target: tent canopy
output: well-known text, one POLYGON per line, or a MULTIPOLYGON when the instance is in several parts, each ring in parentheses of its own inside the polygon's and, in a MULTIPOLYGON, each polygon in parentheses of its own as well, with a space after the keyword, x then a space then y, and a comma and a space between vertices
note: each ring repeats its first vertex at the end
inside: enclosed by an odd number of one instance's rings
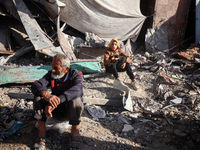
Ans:
POLYGON ((41 3, 42 3, 49 13, 51 17, 56 18, 59 11, 58 10, 60 9, 61 15, 60 13, 61 20, 76 29, 83 33, 90 32, 88 33, 93 33, 97 35, 106 41, 110 41, 112 38, 116 38, 121 41, 126 40, 130 38, 134 42, 138 36, 146 17, 141 14, 140 7, 140 0, 59 0, 61 1, 55 0, 34 0, 41 3), (66 5, 61 5, 60 1, 61 2, 66 5))

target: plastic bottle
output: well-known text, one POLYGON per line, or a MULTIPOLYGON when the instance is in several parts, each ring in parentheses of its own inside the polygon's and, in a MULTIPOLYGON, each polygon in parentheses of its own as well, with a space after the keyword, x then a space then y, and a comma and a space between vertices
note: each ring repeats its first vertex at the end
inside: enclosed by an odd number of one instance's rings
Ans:
POLYGON ((19 121, 16 121, 13 125, 11 129, 6 132, 4 132, 3 137, 3 138, 8 137, 15 133, 21 126, 23 122, 19 121))

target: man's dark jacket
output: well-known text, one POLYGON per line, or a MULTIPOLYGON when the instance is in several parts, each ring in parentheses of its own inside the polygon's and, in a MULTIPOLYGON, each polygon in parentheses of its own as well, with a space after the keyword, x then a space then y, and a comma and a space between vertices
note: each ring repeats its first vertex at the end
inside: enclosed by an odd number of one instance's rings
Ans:
POLYGON ((60 99, 61 103, 62 103, 67 100, 68 101, 72 100, 79 97, 82 97, 83 93, 83 74, 79 71, 74 69, 74 70, 70 68, 68 72, 69 72, 69 74, 68 79, 64 82, 60 82, 60 81, 56 79, 56 80, 51 77, 51 71, 50 71, 40 79, 34 82, 31 87, 32 93, 36 96, 41 96, 41 92, 48 89, 51 86, 52 94, 58 96, 60 99))

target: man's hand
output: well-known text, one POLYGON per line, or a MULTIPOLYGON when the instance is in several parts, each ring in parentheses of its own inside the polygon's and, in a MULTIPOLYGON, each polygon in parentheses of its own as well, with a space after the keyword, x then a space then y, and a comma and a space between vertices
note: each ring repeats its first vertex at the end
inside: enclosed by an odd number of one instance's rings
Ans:
POLYGON ((46 91, 42 91, 41 94, 44 99, 55 109, 60 103, 60 98, 55 95, 51 95, 50 93, 46 91))
POLYGON ((54 108, 56 108, 60 103, 60 98, 55 95, 51 95, 49 99, 46 101, 49 102, 50 105, 54 108))
POLYGON ((52 117, 53 117, 52 112, 55 108, 54 109, 51 105, 48 105, 45 107, 45 111, 44 111, 47 116, 52 117))
POLYGON ((125 68, 126 64, 127 63, 123 63, 121 67, 123 70, 125 68))

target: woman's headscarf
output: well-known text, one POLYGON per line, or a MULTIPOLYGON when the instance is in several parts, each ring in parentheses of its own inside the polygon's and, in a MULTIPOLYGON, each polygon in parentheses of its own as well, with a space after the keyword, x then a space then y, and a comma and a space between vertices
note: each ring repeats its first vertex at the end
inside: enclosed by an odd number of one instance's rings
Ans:
POLYGON ((118 42, 117 43, 117 47, 119 50, 120 46, 120 45, 117 39, 115 38, 114 38, 110 41, 109 46, 110 49, 113 42, 114 41, 118 42))

